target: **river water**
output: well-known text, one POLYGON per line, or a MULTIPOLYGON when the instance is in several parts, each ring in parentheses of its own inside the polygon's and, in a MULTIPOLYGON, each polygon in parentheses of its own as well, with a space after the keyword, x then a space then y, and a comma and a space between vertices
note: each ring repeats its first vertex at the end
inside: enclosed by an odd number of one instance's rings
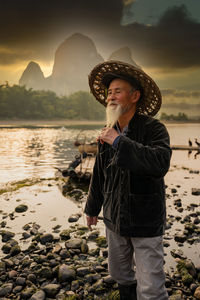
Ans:
MULTIPOLYGON (((88 141, 96 139, 100 127, 91 127, 82 125, 75 128, 60 127, 56 128, 42 127, 44 128, 12 128, 0 127, 0 184, 21 180, 26 178, 39 177, 53 177, 55 172, 55 167, 65 168, 78 152, 77 151, 73 144, 77 136, 82 140, 86 139, 88 141)), ((200 124, 168 124, 167 126, 170 136, 172 145, 187 145, 189 137, 195 146, 194 139, 196 138, 200 140, 200 124)), ((189 156, 187 151, 174 151, 172 159, 172 164, 183 165, 190 168, 194 167, 195 168, 200 167, 200 155, 194 152, 192 152, 189 156)))
MULTIPOLYGON (((95 141, 101 126, 86 126, 55 127, 43 126, 44 127, 21 128, 0 126, 0 188, 11 182, 31 178, 51 178, 55 176, 56 167, 64 169, 78 152, 74 146, 74 142, 77 138, 82 141, 95 141)), ((167 199, 167 214, 169 219, 171 216, 184 218, 184 216, 189 214, 188 207, 191 203, 195 203, 199 206, 190 213, 198 212, 200 205, 200 196, 194 196, 191 192, 191 188, 200 188, 200 184, 198 171, 200 171, 200 153, 197 151, 179 151, 175 150, 172 155, 171 166, 169 171, 165 178, 167 189, 166 191, 169 196, 167 199), (181 199, 184 210, 181 214, 175 209, 173 201, 179 198, 181 199), (171 190, 177 188, 177 193, 172 195, 171 190)), ((37 187, 32 187, 23 196, 23 189, 17 191, 12 200, 8 201, 8 197, 4 194, 0 197, 2 198, 1 205, 6 213, 13 211, 17 203, 19 197, 23 199, 38 212, 34 214, 29 212, 21 218, 17 218, 11 221, 7 220, 7 225, 20 234, 23 225, 30 220, 37 221, 47 230, 50 228, 53 217, 57 216, 57 220, 61 224, 66 224, 66 215, 73 213, 77 210, 77 206, 60 195, 54 187, 47 188, 44 183, 40 194, 37 187)), ((195 137, 200 141, 200 124, 166 124, 171 140, 171 145, 188 145, 189 137, 195 147, 195 137)), ((166 234, 165 238, 170 240, 170 246, 165 249, 167 257, 167 267, 174 266, 174 260, 170 254, 170 251, 177 248, 177 244, 173 238, 175 233, 184 231, 184 225, 174 218, 172 228, 166 234)), ((182 248, 184 255, 188 256, 197 264, 199 264, 200 254, 199 243, 190 244, 185 242, 182 248)))

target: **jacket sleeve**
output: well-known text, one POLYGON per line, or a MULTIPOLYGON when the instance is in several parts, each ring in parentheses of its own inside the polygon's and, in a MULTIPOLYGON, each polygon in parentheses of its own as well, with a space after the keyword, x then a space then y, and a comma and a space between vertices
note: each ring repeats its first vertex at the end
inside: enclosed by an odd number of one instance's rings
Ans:
POLYGON ((101 210, 104 198, 102 193, 103 189, 104 176, 102 167, 101 158, 98 150, 98 154, 96 156, 95 165, 94 163, 93 173, 90 184, 88 196, 85 207, 84 212, 89 216, 98 216, 101 210))
POLYGON ((125 136, 121 136, 118 144, 115 162, 119 167, 130 170, 134 175, 139 176, 152 176, 158 178, 163 177, 167 172, 169 168, 170 163, 171 153, 169 137, 168 133, 164 125, 157 120, 151 127, 147 129, 147 144, 144 145, 133 140, 125 136))

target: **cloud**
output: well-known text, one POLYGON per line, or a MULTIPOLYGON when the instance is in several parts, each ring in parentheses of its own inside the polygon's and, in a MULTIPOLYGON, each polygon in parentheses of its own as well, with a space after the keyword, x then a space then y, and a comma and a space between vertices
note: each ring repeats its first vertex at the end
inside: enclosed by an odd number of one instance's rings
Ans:
POLYGON ((48 38, 52 38, 55 34, 60 35, 62 31, 70 32, 73 28, 78 29, 87 28, 92 25, 97 29, 102 26, 104 30, 106 26, 111 27, 116 23, 120 23, 123 5, 121 0, 103 0, 99 1, 87 0, 58 0, 60 1, 54 0, 8 0, 1 3, 0 18, 0 39, 2 44, 6 43, 12 45, 27 44, 31 41, 31 45, 48 42, 48 38))
POLYGON ((0 64, 8 64, 21 59, 47 61, 53 59, 56 50, 61 43, 73 33, 78 32, 85 34, 92 38, 97 46, 98 52, 106 58, 114 51, 122 47, 129 46, 132 52, 133 60, 144 68, 157 68, 164 70, 170 70, 189 68, 199 68, 200 64, 200 54, 199 56, 200 42, 199 36, 200 30, 200 24, 191 18, 185 6, 175 6, 166 11, 155 26, 148 26, 134 23, 130 25, 122 26, 120 24, 123 12, 123 0, 67 0, 7 0, 1 2, 0 19, 0 45, 5 48, 11 50, 11 52, 0 52, 0 64))
POLYGON ((191 91, 186 90, 168 89, 163 89, 162 91, 163 103, 170 103, 174 104, 174 103, 178 104, 182 103, 189 104, 196 104, 200 105, 200 90, 189 90, 191 91))
POLYGON ((199 37, 200 33, 200 24, 192 19, 189 15, 186 7, 182 5, 183 6, 175 6, 166 11, 159 21, 156 26, 148 26, 137 24, 132 24, 125 27, 126 35, 125 39, 130 38, 129 44, 132 50, 133 58, 137 57, 139 63, 144 66, 149 67, 156 67, 170 69, 198 67, 200 66, 200 55, 199 57, 200 41, 199 37))
POLYGON ((32 52, 31 51, 27 51, 21 50, 17 52, 17 51, 6 48, 0 47, 0 65, 10 65, 15 64, 21 61, 24 61, 32 57, 32 52))

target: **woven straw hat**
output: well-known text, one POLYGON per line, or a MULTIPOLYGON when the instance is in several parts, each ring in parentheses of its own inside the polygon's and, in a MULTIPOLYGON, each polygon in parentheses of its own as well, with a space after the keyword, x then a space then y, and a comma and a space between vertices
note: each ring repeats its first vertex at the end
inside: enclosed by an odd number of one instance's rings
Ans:
POLYGON ((139 68, 129 64, 119 61, 111 60, 99 64, 94 67, 89 76, 89 84, 91 91, 95 97, 99 102, 105 106, 107 105, 106 101, 107 95, 106 97, 107 91, 106 93, 107 88, 105 82, 105 76, 109 77, 109 74, 114 74, 119 75, 118 78, 128 77, 132 77, 137 80, 142 88, 142 96, 139 101, 137 107, 137 113, 152 116, 156 115, 160 108, 162 100, 161 93, 158 87, 151 77, 150 77, 143 71, 139 68))

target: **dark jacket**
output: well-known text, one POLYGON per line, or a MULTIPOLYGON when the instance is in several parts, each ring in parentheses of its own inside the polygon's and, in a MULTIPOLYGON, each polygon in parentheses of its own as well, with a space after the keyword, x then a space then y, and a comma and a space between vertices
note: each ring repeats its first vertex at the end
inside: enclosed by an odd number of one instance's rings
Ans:
POLYGON ((121 136, 118 143, 116 150, 107 143, 99 144, 98 152, 93 171, 87 202, 85 208, 85 213, 90 216, 98 216, 103 205, 103 215, 106 226, 111 230, 123 236, 142 237, 152 237, 164 234, 164 227, 166 215, 164 176, 168 170, 170 164, 171 150, 169 144, 169 135, 164 125, 157 120, 147 116, 139 115, 135 114, 131 121, 129 122, 127 136, 121 136))

